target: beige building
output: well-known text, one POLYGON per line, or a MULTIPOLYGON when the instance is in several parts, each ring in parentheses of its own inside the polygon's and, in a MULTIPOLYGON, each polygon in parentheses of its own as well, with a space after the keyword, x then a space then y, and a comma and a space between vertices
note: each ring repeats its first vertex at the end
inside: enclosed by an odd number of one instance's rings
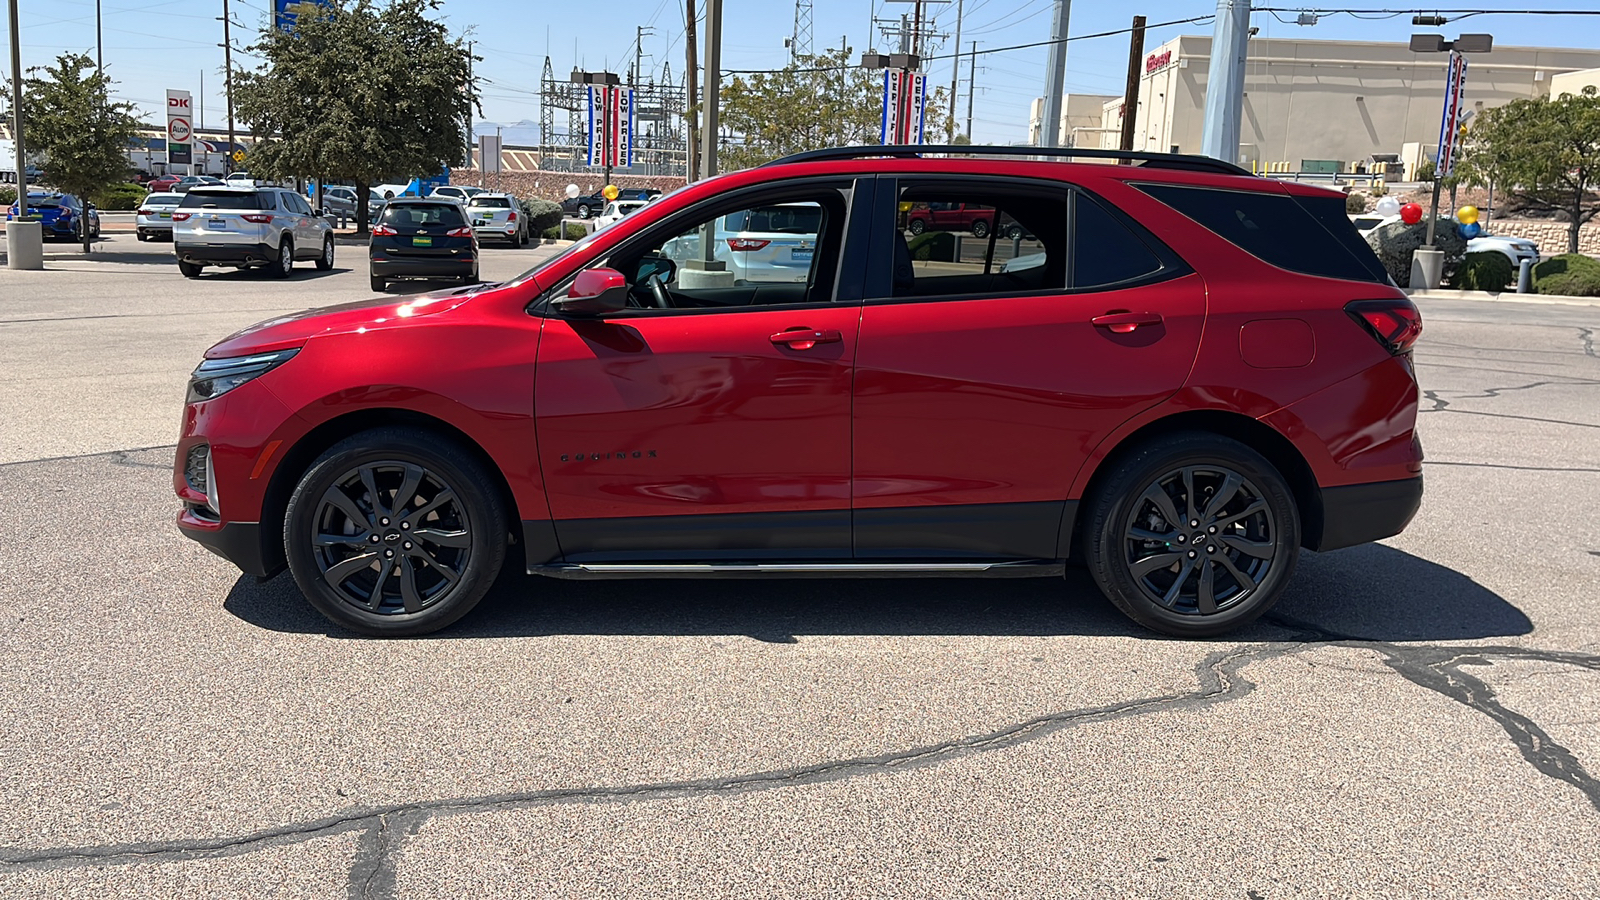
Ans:
MULTIPOLYGON (((1406 44, 1252 38, 1247 59, 1239 164, 1262 171, 1321 171, 1336 163, 1343 171, 1378 154, 1405 155, 1408 170, 1422 158, 1431 158, 1437 143, 1443 104, 1446 53, 1413 53, 1406 44)), ((1169 152, 1200 152, 1211 37, 1182 35, 1146 53, 1135 128, 1135 149, 1169 152)), ((1496 46, 1490 54, 1470 54, 1464 99, 1467 110, 1490 108, 1521 98, 1548 96, 1559 79, 1600 66, 1600 50, 1496 46)), ((1118 146, 1124 101, 1119 96, 1103 104, 1099 141, 1080 144, 1110 148, 1118 146)), ((1600 73, 1586 73, 1591 83, 1600 73)))
MULTIPOLYGON (((1059 131, 1059 146, 1100 146, 1100 133, 1103 127, 1102 121, 1106 104, 1111 101, 1121 102, 1121 97, 1114 95, 1090 94, 1065 94, 1059 131)), ((1042 131, 1043 109, 1043 98, 1034 98, 1030 108, 1029 141, 1030 145, 1039 145, 1042 131)))

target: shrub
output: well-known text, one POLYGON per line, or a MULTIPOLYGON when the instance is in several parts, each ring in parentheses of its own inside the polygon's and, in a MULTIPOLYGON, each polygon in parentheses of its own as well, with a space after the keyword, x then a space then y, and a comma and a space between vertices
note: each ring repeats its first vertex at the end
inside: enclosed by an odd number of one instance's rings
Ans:
POLYGON ((1600 296, 1600 261, 1578 254, 1564 254, 1542 261, 1533 267, 1534 291, 1539 294, 1577 296, 1600 296))
POLYGON ((1346 195, 1346 209, 1348 214, 1363 214, 1367 211, 1368 205, 1368 197, 1365 193, 1352 192, 1346 195))
POLYGON ((583 225, 576 223, 566 223, 564 229, 559 223, 543 229, 539 232, 542 238, 548 240, 577 240, 583 238, 588 233, 583 225))
POLYGON ((1450 284, 1454 289, 1496 292, 1505 291, 1515 279, 1515 272, 1509 259, 1502 253, 1494 251, 1468 253, 1451 276, 1450 284))
POLYGON ((908 245, 912 259, 922 261, 953 261, 955 252, 955 237, 951 232, 930 231, 913 237, 909 240, 908 245))
POLYGON ((129 183, 119 183, 101 191, 92 197, 93 202, 102 210, 111 210, 124 211, 137 209, 140 202, 148 193, 141 185, 129 183))
MULTIPOLYGON (((1409 285, 1412 260, 1415 252, 1426 240, 1426 221, 1410 225, 1397 221, 1377 227, 1368 233, 1367 241, 1395 283, 1403 287, 1409 285)), ((1441 216, 1438 220, 1435 237, 1435 246, 1444 252, 1444 276, 1450 277, 1466 256, 1466 240, 1457 232, 1455 220, 1441 216)))
POLYGON ((1422 162, 1416 169, 1415 174, 1415 180, 1419 182, 1430 183, 1434 180, 1435 167, 1435 163, 1431 161, 1422 162))
POLYGON ((530 220, 529 227, 530 232, 542 232, 555 227, 559 224, 562 217, 562 213, 560 205, 551 201, 533 198, 529 198, 522 201, 530 220))
POLYGON ((16 189, 8 187, 0 187, 0 206, 8 206, 16 201, 17 196, 16 189))

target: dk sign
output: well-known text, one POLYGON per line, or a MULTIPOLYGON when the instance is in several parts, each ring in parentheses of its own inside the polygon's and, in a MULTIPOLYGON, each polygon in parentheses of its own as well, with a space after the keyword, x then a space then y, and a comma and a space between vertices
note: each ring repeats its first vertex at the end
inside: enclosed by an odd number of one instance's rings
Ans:
POLYGON ((193 126, 191 110, 191 95, 188 91, 170 90, 166 91, 167 101, 167 165, 193 165, 193 126))

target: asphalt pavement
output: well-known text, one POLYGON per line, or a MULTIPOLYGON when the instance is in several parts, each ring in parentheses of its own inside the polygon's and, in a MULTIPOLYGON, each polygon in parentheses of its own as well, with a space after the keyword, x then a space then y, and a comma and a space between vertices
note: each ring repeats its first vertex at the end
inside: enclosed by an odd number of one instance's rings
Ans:
MULTIPOLYGON (((1421 514, 1404 535, 1366 547, 1303 556, 1290 592, 1264 622, 1221 640, 1180 642, 1141 631, 1113 611, 1086 579, 581 583, 509 577, 459 626, 425 639, 378 641, 336 630, 306 605, 287 577, 257 583, 177 534, 170 463, 186 378, 207 345, 256 319, 370 295, 360 251, 342 248, 333 273, 178 275, 168 247, 113 234, 95 260, 52 259, 43 273, 0 270, 0 684, 0 897, 33 897, 1389 897, 1596 897, 1600 880, 1600 306, 1421 299, 1427 329, 1417 351, 1428 486, 1421 514)), ((506 279, 554 249, 488 249, 484 278, 506 279)))

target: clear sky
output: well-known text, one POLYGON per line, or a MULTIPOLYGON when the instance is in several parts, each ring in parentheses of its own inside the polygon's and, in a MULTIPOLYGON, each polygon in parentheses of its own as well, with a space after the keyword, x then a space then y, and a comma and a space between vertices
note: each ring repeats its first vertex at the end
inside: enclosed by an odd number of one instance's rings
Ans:
MULTIPOLYGON (((484 95, 484 119, 504 123, 538 119, 538 80, 547 51, 559 75, 575 66, 623 70, 633 59, 636 25, 651 26, 643 41, 646 66, 656 71, 669 60, 676 78, 684 69, 684 0, 445 0, 442 11, 453 29, 477 41, 484 95)), ((205 126, 218 128, 225 121, 222 89, 221 0, 103 0, 104 61, 120 97, 135 102, 152 122, 161 111, 165 88, 188 89, 203 101, 205 126)), ((1257 12, 1252 17, 1264 37, 1404 41, 1413 31, 1492 32, 1498 44, 1600 48, 1600 17, 1538 17, 1497 13, 1466 18, 1439 28, 1412 28, 1409 13, 1390 17, 1331 14, 1312 27, 1293 25, 1294 15, 1257 12)), ((1007 143, 1026 139, 1029 101, 1042 93, 1046 51, 1043 47, 979 55, 973 131, 978 142, 1007 143)), ((793 0, 724 0, 724 69, 781 67, 794 20, 793 0)), ((23 65, 42 65, 63 50, 95 51, 95 0, 20 0, 23 65)), ((980 51, 1049 39, 1052 0, 960 0, 964 3, 963 52, 976 40, 980 51)), ((857 54, 867 46, 888 47, 869 19, 896 19, 914 4, 897 0, 814 0, 814 48, 833 48, 845 39, 857 54)), ((1072 7, 1069 34, 1080 35, 1126 28, 1136 11, 1153 23, 1210 15, 1216 8, 1212 0, 1147 0, 1137 4, 1080 0, 1072 7)), ((1124 85, 1128 37, 1123 34, 1069 43, 1067 89, 1074 92, 1118 94, 1124 85)), ((231 0, 235 46, 247 46, 266 19, 271 0, 231 0)), ((1210 21, 1150 30, 1145 41, 1149 48, 1180 34, 1210 33, 1210 21)), ((928 3, 940 32, 954 31, 957 2, 928 3)), ((1600 0, 1546 0, 1537 9, 1600 9, 1600 0)), ((928 64, 934 84, 949 87, 952 63, 947 57, 928 64)), ((1345 3, 1350 9, 1401 8, 1371 0, 1345 3)), ((949 55, 953 39, 937 42, 929 55, 949 55)), ((963 61, 960 115, 965 115, 966 67, 963 61)), ((1284 0, 1258 0, 1257 6, 1294 6, 1284 0)), ((235 54, 235 65, 254 65, 253 57, 235 54)))

